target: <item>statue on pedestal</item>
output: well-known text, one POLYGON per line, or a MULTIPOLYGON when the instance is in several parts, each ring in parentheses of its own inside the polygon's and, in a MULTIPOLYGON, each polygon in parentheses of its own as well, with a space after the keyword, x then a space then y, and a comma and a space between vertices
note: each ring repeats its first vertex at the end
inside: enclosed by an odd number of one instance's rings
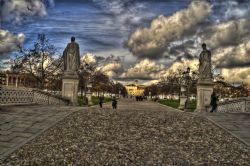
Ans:
POLYGON ((208 49, 207 51, 206 45, 204 42, 202 45, 203 50, 200 54, 199 59, 199 82, 211 82, 212 78, 212 74, 211 69, 212 68, 211 61, 211 53, 208 49))
POLYGON ((75 37, 72 37, 71 39, 71 43, 68 44, 63 53, 64 65, 64 71, 68 72, 66 73, 70 73, 74 74, 77 70, 78 72, 78 70, 80 66, 80 53, 79 44, 75 42, 75 37))
POLYGON ((199 78, 197 86, 197 102, 196 111, 200 112, 205 111, 207 106, 209 106, 210 102, 210 97, 213 91, 212 71, 211 58, 211 53, 208 49, 207 51, 206 45, 204 42, 202 45, 203 50, 200 54, 199 59, 199 78))
POLYGON ((64 65, 64 75, 62 79, 62 96, 66 97, 70 99, 73 105, 77 105, 78 103, 78 89, 79 81, 78 72, 80 65, 80 51, 78 43, 75 42, 75 37, 72 37, 71 39, 71 43, 68 44, 63 53, 64 65))

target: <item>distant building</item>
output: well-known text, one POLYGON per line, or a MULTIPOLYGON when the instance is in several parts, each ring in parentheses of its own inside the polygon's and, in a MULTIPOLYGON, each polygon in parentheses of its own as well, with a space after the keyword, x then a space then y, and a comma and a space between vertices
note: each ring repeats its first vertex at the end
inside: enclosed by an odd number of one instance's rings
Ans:
POLYGON ((21 74, 9 72, 7 71, 8 72, 4 72, 0 73, 0 85, 10 86, 19 87, 34 87, 36 86, 36 82, 32 77, 30 74, 21 74))
POLYGON ((139 85, 137 79, 135 82, 125 85, 125 87, 127 91, 128 95, 133 96, 142 96, 144 95, 145 87, 144 85, 139 85))
POLYGON ((5 73, 0 72, 0 85, 6 85, 6 77, 5 73))

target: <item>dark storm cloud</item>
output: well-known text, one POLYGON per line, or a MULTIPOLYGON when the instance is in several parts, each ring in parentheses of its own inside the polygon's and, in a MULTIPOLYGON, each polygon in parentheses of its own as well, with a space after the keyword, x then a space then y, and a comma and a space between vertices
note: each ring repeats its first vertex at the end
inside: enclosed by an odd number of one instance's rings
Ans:
POLYGON ((211 5, 205 1, 193 1, 187 8, 179 11, 170 16, 164 16, 162 15, 156 18, 151 22, 150 27, 146 28, 139 28, 129 36, 128 40, 126 45, 128 48, 136 57, 141 58, 159 59, 162 58, 170 43, 181 38, 186 35, 186 31, 190 33, 190 30, 194 29, 202 22, 207 18, 211 11, 211 5))
POLYGON ((249 67, 250 65, 250 41, 249 39, 242 42, 242 43, 237 46, 233 46, 222 48, 220 48, 214 51, 214 59, 215 63, 218 68, 232 68, 245 67, 249 67))

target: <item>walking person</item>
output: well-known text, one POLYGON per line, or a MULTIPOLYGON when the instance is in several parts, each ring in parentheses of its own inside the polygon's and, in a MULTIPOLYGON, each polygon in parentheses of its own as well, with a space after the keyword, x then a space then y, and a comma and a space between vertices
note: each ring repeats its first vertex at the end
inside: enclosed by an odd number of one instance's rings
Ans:
POLYGON ((101 109, 103 105, 103 103, 104 97, 102 96, 100 97, 99 98, 99 105, 101 109))
POLYGON ((212 113, 212 112, 216 111, 217 107, 218 95, 217 97, 215 92, 214 91, 211 95, 211 101, 210 106, 211 104, 212 108, 210 112, 212 113))
POLYGON ((113 109, 117 109, 117 101, 115 97, 113 97, 112 102, 112 107, 113 109))

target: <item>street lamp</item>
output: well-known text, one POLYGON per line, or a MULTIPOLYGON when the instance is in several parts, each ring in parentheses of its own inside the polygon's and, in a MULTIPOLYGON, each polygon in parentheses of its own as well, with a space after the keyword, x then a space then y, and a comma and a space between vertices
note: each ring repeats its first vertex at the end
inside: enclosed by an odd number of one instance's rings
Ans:
POLYGON ((180 100, 179 109, 183 109, 186 110, 188 105, 189 99, 189 95, 190 81, 191 77, 190 76, 190 69, 188 66, 187 70, 182 73, 181 81, 180 96, 180 100))
MULTIPOLYGON (((83 89, 85 92, 85 96, 87 97, 88 101, 88 105, 92 105, 92 96, 91 87, 92 89, 91 74, 92 70, 90 65, 86 63, 87 64, 85 64, 82 66, 81 67, 79 70, 79 74, 82 80, 83 81, 83 77, 87 78, 86 79, 85 86, 83 86, 85 87, 81 86, 81 97, 83 97, 83 89), (86 74, 86 76, 83 75, 86 74)), ((83 83, 82 81, 82 85, 83 83)))
POLYGON ((92 91, 91 93, 92 84, 90 76, 89 75, 87 83, 87 87, 86 96, 88 100, 88 105, 92 105, 93 104, 92 101, 92 91))
POLYGON ((187 90, 187 94, 186 92, 187 97, 185 105, 185 109, 186 111, 189 102, 190 84, 191 77, 190 76, 190 68, 188 67, 186 72, 185 75, 185 79, 187 90))
POLYGON ((119 98, 121 98, 121 90, 119 88, 119 98))

